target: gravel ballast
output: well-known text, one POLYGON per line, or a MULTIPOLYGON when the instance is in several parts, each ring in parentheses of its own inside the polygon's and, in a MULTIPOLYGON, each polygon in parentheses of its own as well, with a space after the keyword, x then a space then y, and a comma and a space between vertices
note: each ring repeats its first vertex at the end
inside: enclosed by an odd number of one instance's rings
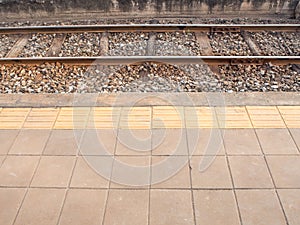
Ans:
POLYGON ((99 56, 101 53, 100 45, 101 39, 101 33, 80 33, 76 34, 67 34, 65 41, 63 43, 61 51, 59 55, 59 56, 63 57, 74 56, 99 56))
POLYGON ((0 35, 1 40, 0 43, 0 58, 1 58, 5 57, 11 48, 12 48, 16 41, 18 36, 16 35, 0 35))
POLYGON ((214 33, 210 35, 209 34, 210 39, 210 43, 214 54, 219 56, 221 55, 228 56, 232 55, 233 56, 245 56, 252 55, 252 53, 249 47, 240 33, 229 33, 225 32, 227 33, 214 33))
POLYGON ((27 43, 18 57, 46 57, 49 50, 56 35, 57 34, 34 34, 29 38, 27 43))
POLYGON ((123 66, 72 66, 59 63, 49 63, 37 66, 21 65, 1 65, 1 72, 0 93, 100 93, 123 92, 267 92, 272 91, 293 92, 300 91, 300 69, 296 65, 282 66, 277 66, 270 64, 265 64, 261 66, 230 66, 228 65, 220 66, 217 73, 213 72, 207 65, 183 65, 179 66, 146 62, 139 65, 123 66))

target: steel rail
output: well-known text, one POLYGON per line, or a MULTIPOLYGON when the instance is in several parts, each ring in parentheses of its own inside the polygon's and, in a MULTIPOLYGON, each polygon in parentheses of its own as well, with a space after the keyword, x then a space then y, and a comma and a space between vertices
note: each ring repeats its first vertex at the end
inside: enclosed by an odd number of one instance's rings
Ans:
POLYGON ((18 34, 41 33, 71 33, 94 32, 172 32, 179 31, 202 32, 225 32, 223 31, 233 32, 248 31, 253 32, 270 31, 293 32, 300 32, 300 24, 114 24, 110 25, 77 25, 55 26, 34 26, 12 27, 0 27, 0 34, 18 34))
POLYGON ((47 57, 25 58, 0 58, 0 65, 9 64, 32 64, 55 63, 61 63, 73 65, 118 65, 139 64, 147 61, 160 63, 173 64, 200 64, 219 65, 228 64, 235 65, 239 64, 250 65, 261 65, 265 63, 271 63, 277 65, 300 64, 300 56, 101 56, 97 57, 47 57))

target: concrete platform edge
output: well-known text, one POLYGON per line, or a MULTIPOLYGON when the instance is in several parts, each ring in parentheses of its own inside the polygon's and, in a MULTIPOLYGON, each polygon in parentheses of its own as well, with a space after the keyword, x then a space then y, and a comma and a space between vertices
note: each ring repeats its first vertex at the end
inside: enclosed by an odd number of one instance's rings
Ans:
POLYGON ((126 93, 92 94, 0 94, 0 107, 34 107, 39 108, 46 107, 50 107, 95 106, 101 107, 102 106, 154 106, 167 105, 190 106, 249 106, 253 105, 258 106, 270 106, 274 105, 279 106, 290 106, 300 105, 300 93, 296 92, 292 93, 276 92, 262 93, 254 92, 252 93, 137 93, 126 93))

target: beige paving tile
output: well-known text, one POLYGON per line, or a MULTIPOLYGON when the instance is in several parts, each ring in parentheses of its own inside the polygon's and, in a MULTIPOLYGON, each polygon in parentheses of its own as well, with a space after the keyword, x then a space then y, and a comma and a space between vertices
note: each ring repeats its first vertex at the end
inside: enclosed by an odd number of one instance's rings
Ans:
POLYGON ((68 185, 72 170, 74 166, 75 161, 75 157, 71 156, 43 156, 40 161, 40 163, 31 184, 32 187, 67 187, 68 185))
POLYGON ((298 147, 299 152, 300 150, 300 128, 298 129, 290 129, 290 131, 292 135, 294 141, 298 147))
POLYGON ((157 225, 161 225, 170 224, 175 225, 194 224, 193 212, 192 207, 191 192, 183 190, 151 190, 150 197, 150 224, 157 225))
POLYGON ((188 150, 186 134, 186 130, 184 129, 153 129, 152 132, 153 132, 152 149, 152 155, 188 155, 188 150))
POLYGON ((18 216, 15 223, 17 225, 22 225, 26 224, 37 225, 43 224, 44 225, 52 225, 57 224, 65 193, 65 190, 59 189, 30 189, 27 194, 18 216))
POLYGON ((290 225, 294 225, 299 224, 300 218, 300 213, 299 215, 300 209, 300 189, 281 189, 279 190, 278 191, 279 197, 284 209, 285 213, 287 217, 288 222, 290 225))
POLYGON ((6 157, 7 156, 1 155, 0 156, 0 167, 1 167, 3 162, 6 157))
POLYGON ((196 223, 200 225, 201 224, 228 225, 240 224, 238 211, 235 200, 233 191, 225 190, 193 190, 194 198, 195 209, 196 219, 196 223))
POLYGON ((53 130, 48 141, 44 151, 43 154, 46 155, 76 155, 78 151, 78 145, 81 139, 81 135, 83 132, 79 133, 78 131, 70 130, 53 130))
POLYGON ((120 129, 118 133, 118 139, 116 149, 116 155, 151 155, 151 140, 152 134, 151 130, 147 129, 143 130, 130 130, 120 129))
POLYGON ((6 225, 13 224, 13 222, 17 214, 18 210, 20 207, 26 191, 26 189, 19 189, 9 188, 11 189, 5 188, 0 188, 0 206, 1 204, 0 211, 0 224, 6 225))
POLYGON ((274 190, 237 190, 236 193, 239 207, 243 224, 248 225, 253 225, 251 224, 260 225, 270 224, 275 225, 282 225, 286 224, 283 212, 282 212, 279 201, 276 194, 274 190))
POLYGON ((150 181, 150 170, 151 172, 150 161, 151 160, 150 156, 116 156, 113 166, 113 170, 111 180, 112 181, 110 187, 113 188, 145 188, 149 187, 150 181))
POLYGON ((176 156, 170 157, 156 156, 152 156, 152 163, 151 170, 152 168, 151 176, 151 180, 152 188, 191 188, 190 178, 189 163, 189 158, 186 156, 176 156))
POLYGON ((217 129, 187 129, 187 133, 189 152, 190 155, 225 155, 225 151, 221 134, 221 130, 217 129))
POLYGON ((149 194, 149 190, 111 190, 108 197, 105 216, 104 222, 103 224, 112 225, 110 224, 139 225, 148 224, 148 214, 149 194))
POLYGON ((112 129, 88 129, 90 130, 86 130, 83 136, 80 146, 80 154, 85 155, 113 155, 115 151, 115 147, 117 139, 117 132, 119 131, 112 129))
POLYGON ((254 129, 228 129, 224 130, 224 143, 227 154, 238 155, 261 155, 262 153, 254 129))
POLYGON ((19 131, 17 130, 0 130, 0 144, 1 142, 0 149, 0 155, 3 154, 7 154, 7 153, 12 145, 19 131))
POLYGON ((267 158, 267 162, 268 164, 276 186, 278 188, 300 188, 300 156, 268 156, 267 158))
POLYGON ((195 188, 232 188, 232 185, 229 171, 226 159, 224 156, 203 156, 201 157, 197 156, 193 156, 191 160, 192 187, 195 188))
POLYGON ((33 129, 35 130, 21 130, 17 137, 16 138, 14 143, 9 152, 9 154, 34 154, 38 155, 42 153, 44 149, 44 147, 47 141, 50 134, 50 130, 37 130, 33 129))
POLYGON ((234 183, 235 188, 273 188, 274 186, 265 161, 263 156, 229 156, 229 162, 234 183))
POLYGON ((0 185, 3 186, 26 187, 29 185, 37 165, 39 160, 39 156, 7 156, 7 157, 0 168, 0 185))
MULTIPOLYGON (((97 173, 97 168, 90 167, 92 166, 88 164, 88 160, 92 158, 91 157, 86 159, 83 157, 79 157, 76 164, 72 178, 70 186, 78 188, 78 187, 85 188, 108 188, 109 182, 110 181, 106 178, 97 173)), ((106 162, 101 165, 106 169, 110 168, 108 172, 110 175, 112 168, 112 161, 108 156, 106 162)), ((100 156, 93 156, 93 158, 96 162, 98 157, 98 160, 100 156)), ((105 158, 101 157, 100 159, 102 162, 105 158)))
POLYGON ((101 190, 94 190, 72 189, 68 191, 65 203, 62 212, 61 218, 59 224, 64 225, 70 224, 74 225, 78 224, 79 225, 86 224, 93 225, 100 224, 103 219, 107 191, 101 190))
POLYGON ((261 145, 262 149, 265 154, 295 154, 299 153, 296 146, 291 137, 287 129, 257 129, 256 132, 261 145))

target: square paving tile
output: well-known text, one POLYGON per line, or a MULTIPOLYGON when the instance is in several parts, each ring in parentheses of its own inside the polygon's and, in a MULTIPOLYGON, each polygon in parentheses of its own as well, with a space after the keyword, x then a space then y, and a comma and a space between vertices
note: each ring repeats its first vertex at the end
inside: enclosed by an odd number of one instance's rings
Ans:
POLYGON ((36 154, 38 155, 42 153, 44 149, 44 147, 47 141, 50 134, 50 130, 21 130, 9 152, 9 154, 36 154))
POLYGON ((110 188, 136 188, 138 187, 143 188, 149 187, 150 181, 150 170, 151 172, 150 161, 151 160, 150 156, 116 156, 114 161, 111 182, 110 188))
POLYGON ((188 144, 189 150, 189 154, 192 155, 225 155, 225 153, 222 136, 221 135, 221 129, 217 129, 213 128, 215 129, 187 129, 188 144))
POLYGON ((267 162, 268 164, 276 186, 278 188, 300 188, 300 156, 268 156, 267 158, 267 162))
POLYGON ((299 153, 297 148, 287 129, 258 129, 256 130, 263 152, 266 154, 297 154, 299 153))
POLYGON ((270 175, 268 170, 267 165, 263 156, 229 156, 229 162, 231 170, 235 188, 273 188, 274 186, 270 175))
POLYGON ((294 225, 299 224, 300 220, 300 189, 282 189, 278 190, 279 197, 284 209, 288 221, 290 225, 294 225))
POLYGON ((225 225, 236 225, 240 224, 238 211, 235 200, 233 191, 225 190, 194 190, 194 199, 196 219, 197 224, 202 224, 225 225))
POLYGON ((103 224, 108 225, 114 224, 133 225, 144 225, 148 224, 148 216, 149 194, 149 190, 110 190, 108 198, 107 203, 104 222, 103 224))
POLYGON ((190 177, 189 164, 189 160, 188 156, 176 156, 170 157, 156 156, 152 156, 151 174, 151 178, 152 188, 191 188, 190 177))
POLYGON ((89 129, 87 130, 86 130, 83 136, 80 146, 80 154, 85 155, 114 155, 116 142, 117 138, 117 130, 115 129, 89 129))
POLYGON ((77 136, 78 131, 70 130, 53 130, 50 137, 48 142, 45 148, 44 155, 76 155, 77 153, 78 148, 78 144, 81 138, 77 136))
POLYGON ((126 129, 120 129, 118 133, 118 139, 116 149, 116 155, 151 155, 151 145, 152 131, 150 130, 146 130, 140 129, 136 130, 126 129))
POLYGON ((27 187, 30 183, 35 170, 37 166, 39 160, 39 156, 7 156, 7 157, 0 168, 0 185, 5 186, 27 187))
POLYGON ((293 139, 296 143, 297 147, 298 145, 298 149, 300 152, 300 129, 290 129, 290 131, 292 135, 293 139))
POLYGON ((215 156, 217 157, 209 156, 203 156, 201 157, 197 156, 192 156, 191 162, 192 188, 220 188, 218 189, 226 188, 232 188, 232 184, 229 170, 225 156, 215 156))
POLYGON ((181 190, 151 190, 150 197, 150 224, 157 225, 161 225, 170 224, 175 225, 194 224, 194 219, 192 206, 191 191, 181 190))
POLYGON ((186 130, 184 129, 153 129, 152 151, 152 155, 188 155, 188 150, 186 134, 186 130))
POLYGON ((63 208, 61 217, 59 225, 65 225, 69 224, 76 225, 76 224, 80 225, 84 224, 93 225, 98 225, 102 223, 106 199, 107 191, 101 190, 90 190, 76 189, 72 189, 68 191, 65 203, 63 208))
POLYGON ((276 194, 274 190, 238 190, 236 192, 240 211, 242 220, 242 224, 247 225, 264 225, 268 224, 277 225, 286 225, 285 218, 280 206, 280 204, 276 194))
POLYGON ((62 206, 65 194, 65 190, 59 189, 30 189, 26 196, 15 223, 17 225, 22 225, 26 224, 35 225, 52 225, 57 224, 62 206))
POLYGON ((228 129, 224 130, 224 143, 227 154, 238 155, 258 155, 262 154, 262 152, 257 139, 254 129, 228 129))
POLYGON ((7 153, 12 145, 15 139, 19 132, 19 130, 0 130, 0 144, 1 142, 0 149, 0 155, 3 154, 7 154, 7 153))
POLYGON ((36 187, 67 187, 69 183, 69 178, 70 180, 72 170, 74 166, 75 161, 75 157, 71 156, 43 156, 41 159, 40 163, 37 170, 32 182, 31 186, 36 187))
POLYGON ((17 212, 20 207, 26 191, 26 189, 15 189, 11 188, 11 189, 0 188, 0 206, 1 204, 0 211, 0 224, 6 225, 13 224, 14 219, 17 214, 17 212))
MULTIPOLYGON (((93 168, 92 166, 88 164, 88 160, 94 157, 94 161, 100 160, 101 164, 107 171, 109 167, 110 169, 108 172, 109 175, 111 173, 113 161, 108 157, 94 156, 90 156, 90 157, 86 159, 83 157, 79 157, 76 164, 72 178, 70 186, 72 187, 91 188, 108 188, 109 182, 108 178, 110 178, 110 175, 106 178, 102 176, 96 172, 98 168, 93 168)), ((100 162, 96 164, 100 166, 100 162)))
POLYGON ((1 167, 4 160, 6 156, 3 155, 2 157, 0 154, 0 167, 1 167))

